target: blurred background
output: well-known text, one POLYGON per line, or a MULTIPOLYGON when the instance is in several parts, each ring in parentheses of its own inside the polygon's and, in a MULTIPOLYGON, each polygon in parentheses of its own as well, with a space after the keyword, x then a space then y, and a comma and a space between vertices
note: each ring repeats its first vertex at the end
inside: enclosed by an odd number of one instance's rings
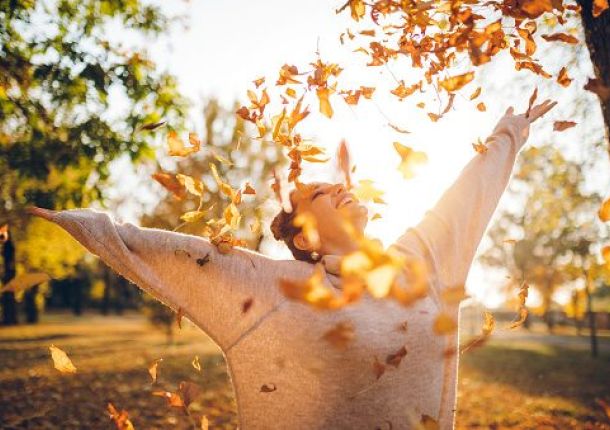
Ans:
MULTIPOLYGON (((346 67, 345 81, 378 87, 374 102, 355 106, 337 102, 332 121, 318 115, 303 130, 332 155, 343 138, 350 144, 357 179, 372 179, 383 191, 386 204, 370 206, 380 217, 369 224, 368 232, 389 245, 432 206, 474 154, 471 144, 488 135, 508 105, 524 111, 533 88, 538 87, 539 99, 554 98, 560 105, 532 129, 529 142, 521 153, 508 190, 481 245, 467 283, 468 299, 461 310, 460 333, 463 340, 480 334, 485 309, 494 314, 498 327, 488 343, 463 355, 460 370, 457 428, 610 428, 610 267, 601 255, 610 231, 596 215, 610 188, 610 174, 605 120, 597 95, 582 89, 594 72, 587 44, 555 46, 537 56, 553 72, 568 64, 573 84, 564 90, 526 71, 517 72, 506 53, 480 69, 475 85, 483 87, 484 113, 458 97, 450 114, 433 124, 421 109, 386 96, 396 74, 402 79, 412 73, 407 67, 366 68, 363 61, 338 41, 350 18, 334 13, 341 1, 183 1, 9 0, 0 2, 0 286, 0 428, 112 428, 105 406, 110 402, 128 412, 136 428, 193 428, 193 418, 152 393, 158 389, 174 391, 181 381, 194 381, 201 389, 200 400, 192 407, 209 418, 210 428, 237 428, 235 401, 222 354, 206 336, 185 320, 179 329, 175 314, 111 271, 55 225, 25 215, 24 208, 29 205, 58 209, 92 207, 109 211, 120 221, 199 235, 197 224, 184 226, 179 216, 198 207, 198 199, 178 199, 150 177, 157 172, 179 172, 201 179, 206 187, 206 207, 222 199, 207 163, 224 156, 233 165, 219 164, 220 173, 236 189, 248 181, 257 189, 257 200, 240 206, 243 220, 240 236, 254 249, 277 258, 289 258, 289 252, 274 240, 267 226, 279 207, 270 188, 272 169, 286 167, 286 159, 272 142, 248 138, 256 132, 235 114, 253 80, 266 75, 271 84, 282 64, 309 64, 315 54, 346 67), (401 141, 428 154, 428 163, 408 182, 394 168, 400 161, 390 142, 397 139, 390 122, 411 131, 401 141), (165 153, 166 130, 194 131, 210 150, 177 161, 165 153), (63 375, 54 370, 47 350, 51 343, 67 351, 78 369, 77 375, 63 375), (518 292, 524 278, 529 282, 528 318, 520 329, 508 330, 519 307, 518 292), (561 133, 553 133, 553 120, 574 120, 578 125, 561 133), (148 368, 159 358, 157 383, 152 384, 148 368), (166 122, 156 130, 142 129, 143 124, 166 122)), ((306 168, 304 179, 339 180, 333 162, 306 168)), ((584 42, 582 21, 576 18, 563 26, 584 42)), ((223 206, 216 204, 211 214, 220 218, 223 206)))

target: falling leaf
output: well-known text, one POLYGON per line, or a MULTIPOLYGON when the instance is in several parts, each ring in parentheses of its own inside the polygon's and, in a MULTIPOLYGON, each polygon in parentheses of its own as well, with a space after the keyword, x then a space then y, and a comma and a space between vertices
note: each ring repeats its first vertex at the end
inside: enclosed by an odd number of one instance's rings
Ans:
POLYGON ((567 87, 571 84, 572 80, 569 76, 568 76, 566 67, 563 67, 560 71, 557 78, 557 82, 561 85, 565 87, 567 87))
POLYGON ((403 81, 401 81, 397 87, 393 90, 390 92, 396 96, 401 100, 413 94, 416 90, 420 88, 420 83, 416 84, 406 87, 403 81))
POLYGON ((593 0, 593 4, 592 13, 593 17, 596 18, 601 15, 601 13, 608 9, 609 8, 609 4, 608 0, 593 0))
POLYGON ((472 100, 476 99, 481 93, 482 89, 483 88, 479 87, 470 95, 469 99, 472 100))
POLYGON ((294 218, 293 223, 294 226, 300 228, 303 235, 308 244, 316 251, 320 246, 320 238, 318 233, 317 224, 317 219, 312 212, 305 211, 300 213, 294 218))
POLYGON ((168 146, 168 154, 171 156, 177 156, 184 157, 189 155, 200 150, 201 142, 197 139, 195 135, 191 133, 189 135, 189 140, 192 146, 187 147, 177 134, 176 132, 172 130, 168 134, 167 142, 168 146))
POLYGON ((244 189, 243 194, 248 195, 255 195, 256 193, 255 189, 252 186, 248 181, 245 185, 244 189))
POLYGON ((186 192, 183 186, 177 178, 173 175, 163 172, 158 172, 151 175, 152 178, 160 184, 167 190, 172 193, 174 197, 178 200, 183 200, 186 196, 186 192))
POLYGON ((292 300, 303 302, 311 305, 314 307, 322 309, 332 309, 340 306, 340 298, 336 296, 332 290, 324 284, 325 276, 325 271, 323 265, 319 264, 315 267, 314 273, 306 280, 296 280, 280 279, 279 284, 281 290, 286 297, 292 300))
POLYGON ((604 246, 601 251, 602 256, 605 263, 608 268, 610 268, 610 246, 604 246))
POLYGON ((331 90, 328 88, 318 88, 316 91, 319 101, 319 109, 321 113, 331 119, 333 115, 333 110, 329 100, 330 92, 331 90))
POLYGON ((119 412, 112 403, 108 403, 107 408, 108 414, 109 412, 110 417, 115 423, 117 430, 134 430, 134 427, 132 423, 129 419, 127 411, 123 410, 119 412))
POLYGON ((177 174, 176 177, 180 184, 185 187, 188 192, 194 195, 201 197, 204 191, 204 186, 202 182, 190 176, 182 174, 177 174))
POLYGON ((266 384, 262 385, 260 391, 264 393, 269 393, 273 392, 277 390, 277 388, 275 384, 271 383, 272 384, 266 384))
POLYGON ((153 385, 157 380, 158 372, 158 366, 163 359, 161 358, 156 360, 149 366, 148 371, 151 377, 153 385))
POLYGON ((379 361, 377 357, 376 356, 372 366, 373 367, 373 371, 377 380, 379 380, 384 373, 385 373, 386 367, 384 364, 379 361))
POLYGON ((259 88, 265 81, 265 77, 261 77, 253 81, 254 84, 256 88, 259 88))
POLYGON ((49 348, 55 369, 56 369, 62 373, 76 373, 77 370, 70 359, 64 351, 57 347, 52 344, 49 348))
POLYGON ((412 133, 411 132, 403 128, 401 128, 393 124, 389 123, 388 124, 389 128, 390 127, 399 133, 408 134, 412 133))
POLYGON ((325 333, 322 338, 328 342, 333 346, 339 349, 345 349, 347 346, 353 339, 355 335, 353 325, 349 322, 340 322, 332 328, 325 333))
POLYGON ((560 132, 573 127, 577 125, 577 123, 572 121, 555 121, 553 124, 553 130, 559 132, 560 132))
POLYGON ((579 40, 575 37, 565 33, 556 33, 554 34, 542 35, 541 37, 547 41, 550 42, 555 41, 559 41, 564 42, 570 44, 578 44, 579 40))
POLYGON ((444 288, 441 293, 441 299, 445 304, 452 305, 459 305, 460 302, 468 298, 464 285, 459 285, 457 286, 444 288))
POLYGON ((5 285, 0 289, 0 293, 8 292, 21 293, 35 286, 48 281, 52 278, 49 275, 43 272, 36 272, 32 273, 28 273, 19 275, 13 278, 5 285))
POLYGON ((190 211, 181 215, 180 218, 183 221, 190 223, 196 222, 204 218, 207 212, 203 211, 190 211))
POLYGON ((346 189, 350 190, 352 187, 351 181, 350 166, 350 156, 346 141, 344 138, 339 145, 337 153, 337 158, 338 166, 340 171, 343 175, 346 189))
POLYGON ((435 320, 433 325, 433 329, 436 334, 441 335, 445 335, 453 333, 457 328, 457 324, 455 319, 444 313, 440 313, 435 320))
POLYGON ((598 212, 598 215, 601 221, 606 222, 606 221, 610 221, 610 198, 607 198, 602 204, 598 212))
POLYGON ((205 415, 201 417, 200 428, 200 430, 209 430, 209 421, 208 419, 205 415))
POLYGON ((385 203, 381 197, 384 193, 383 191, 379 190, 373 186, 373 180, 360 180, 358 186, 354 190, 354 194, 359 200, 363 202, 367 202, 371 201, 375 203, 385 203))
POLYGON ((610 98, 610 87, 605 86, 601 79, 595 79, 589 78, 587 84, 585 84, 584 89, 594 93, 598 95, 602 102, 607 102, 610 98))
POLYGON ((8 229, 9 225, 7 224, 3 224, 5 225, 0 226, 0 244, 2 244, 8 241, 9 237, 9 231, 8 229))
POLYGON ((476 106, 479 111, 484 112, 486 111, 486 105, 482 102, 481 102, 476 105, 478 106, 476 106))
POLYGON ((469 72, 464 74, 459 75, 445 79, 438 82, 440 86, 448 92, 452 92, 456 91, 460 89, 469 83, 474 79, 474 72, 469 72))
POLYGON ((142 125, 139 129, 139 130, 143 130, 150 131, 154 130, 166 124, 166 121, 159 121, 161 122, 150 123, 142 125))
POLYGON ((424 152, 416 151, 408 147, 403 145, 398 142, 393 143, 395 149, 401 158, 401 162, 398 169, 402 174, 405 179, 412 179, 415 175, 415 170, 418 166, 426 163, 428 159, 426 154, 424 152))
POLYGON ((485 154, 488 150, 489 148, 482 142, 480 138, 479 139, 478 137, 477 142, 473 143, 472 145, 475 151, 480 154, 485 154))
POLYGON ((518 317, 515 321, 514 320, 508 328, 513 329, 520 327, 526 320, 528 315, 528 311, 525 305, 527 300, 528 294, 529 285, 524 281, 520 287, 518 296, 519 302, 518 317))
POLYGON ((487 336, 491 335, 495 327, 495 321, 493 315, 489 312, 484 312, 484 324, 482 330, 482 335, 487 336))
POLYGON ((394 366, 396 368, 399 366, 403 358, 407 355, 407 351, 405 346, 402 346, 399 350, 394 353, 390 354, 386 357, 385 363, 388 365, 394 366))
POLYGON ((185 404, 179 394, 171 392, 160 390, 152 392, 152 395, 165 398, 168 403, 169 407, 185 408, 185 404))
POLYGON ((248 312, 251 308, 254 302, 254 300, 253 298, 249 298, 243 302, 242 307, 242 314, 244 314, 248 312))
POLYGON ((199 359, 200 358, 196 355, 193 359, 191 363, 192 367, 195 369, 199 372, 201 372, 202 368, 199 359))

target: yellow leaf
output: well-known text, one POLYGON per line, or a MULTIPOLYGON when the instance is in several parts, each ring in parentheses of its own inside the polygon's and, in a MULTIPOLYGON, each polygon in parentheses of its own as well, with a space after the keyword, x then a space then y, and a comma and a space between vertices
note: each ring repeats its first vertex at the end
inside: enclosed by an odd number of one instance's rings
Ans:
POLYGON ((191 140, 191 135, 189 135, 189 139, 193 146, 187 148, 182 140, 176 132, 172 130, 168 134, 167 145, 168 143, 168 154, 171 156, 179 156, 183 157, 195 152, 199 151, 200 147, 200 143, 198 139, 191 140))
POLYGON ((605 222, 610 220, 610 198, 607 198, 603 203, 599 210, 598 215, 601 221, 605 222))
POLYGON ((382 298, 388 296, 389 293, 398 273, 397 269, 394 265, 386 264, 372 270, 366 274, 366 279, 367 289, 372 296, 376 298, 382 298))
POLYGON ((58 348, 53 345, 52 344, 49 348, 53 362, 55 368, 62 373, 76 373, 77 370, 70 359, 64 351, 58 348))
POLYGON ((447 314, 441 313, 437 317, 433 325, 433 329, 436 334, 440 335, 444 335, 453 333, 457 328, 457 324, 455 320, 447 314))
POLYGON ((333 115, 333 110, 329 100, 329 98, 331 91, 329 88, 318 88, 316 91, 319 101, 319 109, 321 113, 331 119, 333 115))
POLYGON ((181 215, 180 219, 186 222, 190 223, 198 221, 205 217, 206 213, 205 211, 200 211, 196 210, 198 211, 191 211, 187 212, 182 215, 181 215))
POLYGON ((366 202, 371 201, 379 203, 384 203, 381 197, 384 193, 383 191, 379 190, 373 186, 373 180, 360 180, 358 186, 354 190, 354 195, 361 201, 366 202))
POLYGON ((189 192, 194 195, 198 196, 202 196, 204 190, 204 186, 201 181, 197 180, 190 176, 182 174, 176 174, 176 178, 187 190, 189 192))
POLYGON ((192 361, 191 365, 198 371, 201 372, 202 369, 200 364, 199 357, 196 355, 192 361))
POLYGON ((444 80, 439 81, 439 85, 444 88, 448 92, 452 92, 456 91, 460 89, 466 85, 474 79, 474 72, 469 72, 464 74, 448 78, 444 80))
POLYGON ((151 377, 152 381, 153 384, 157 381, 158 371, 158 366, 161 361, 163 361, 163 359, 157 359, 149 366, 148 371, 151 377))
POLYGON ((403 145, 398 142, 394 142, 394 148, 398 153, 401 158, 401 162, 397 169, 403 174, 404 179, 412 179, 415 175, 415 170, 418 166, 423 164, 427 162, 427 156, 424 152, 416 151, 408 147, 403 145))

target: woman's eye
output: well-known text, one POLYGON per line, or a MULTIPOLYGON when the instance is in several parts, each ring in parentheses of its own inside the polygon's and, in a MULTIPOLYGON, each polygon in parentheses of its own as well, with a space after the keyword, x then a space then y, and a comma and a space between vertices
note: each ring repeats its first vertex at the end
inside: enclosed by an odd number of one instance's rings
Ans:
POLYGON ((312 201, 316 199, 318 197, 324 194, 323 192, 319 191, 315 193, 314 194, 312 198, 312 201))

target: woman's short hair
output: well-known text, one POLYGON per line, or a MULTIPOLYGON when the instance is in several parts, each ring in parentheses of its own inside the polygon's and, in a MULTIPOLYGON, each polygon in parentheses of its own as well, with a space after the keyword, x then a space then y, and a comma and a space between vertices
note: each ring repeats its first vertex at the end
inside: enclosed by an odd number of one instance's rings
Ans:
POLYGON ((271 224, 271 230, 276 240, 280 240, 284 242, 290 250, 295 259, 312 263, 316 261, 312 255, 312 251, 302 250, 296 247, 294 243, 294 237, 302 231, 302 228, 294 225, 294 219, 296 216, 296 210, 293 208, 292 212, 287 212, 283 209, 276 215, 271 224))

